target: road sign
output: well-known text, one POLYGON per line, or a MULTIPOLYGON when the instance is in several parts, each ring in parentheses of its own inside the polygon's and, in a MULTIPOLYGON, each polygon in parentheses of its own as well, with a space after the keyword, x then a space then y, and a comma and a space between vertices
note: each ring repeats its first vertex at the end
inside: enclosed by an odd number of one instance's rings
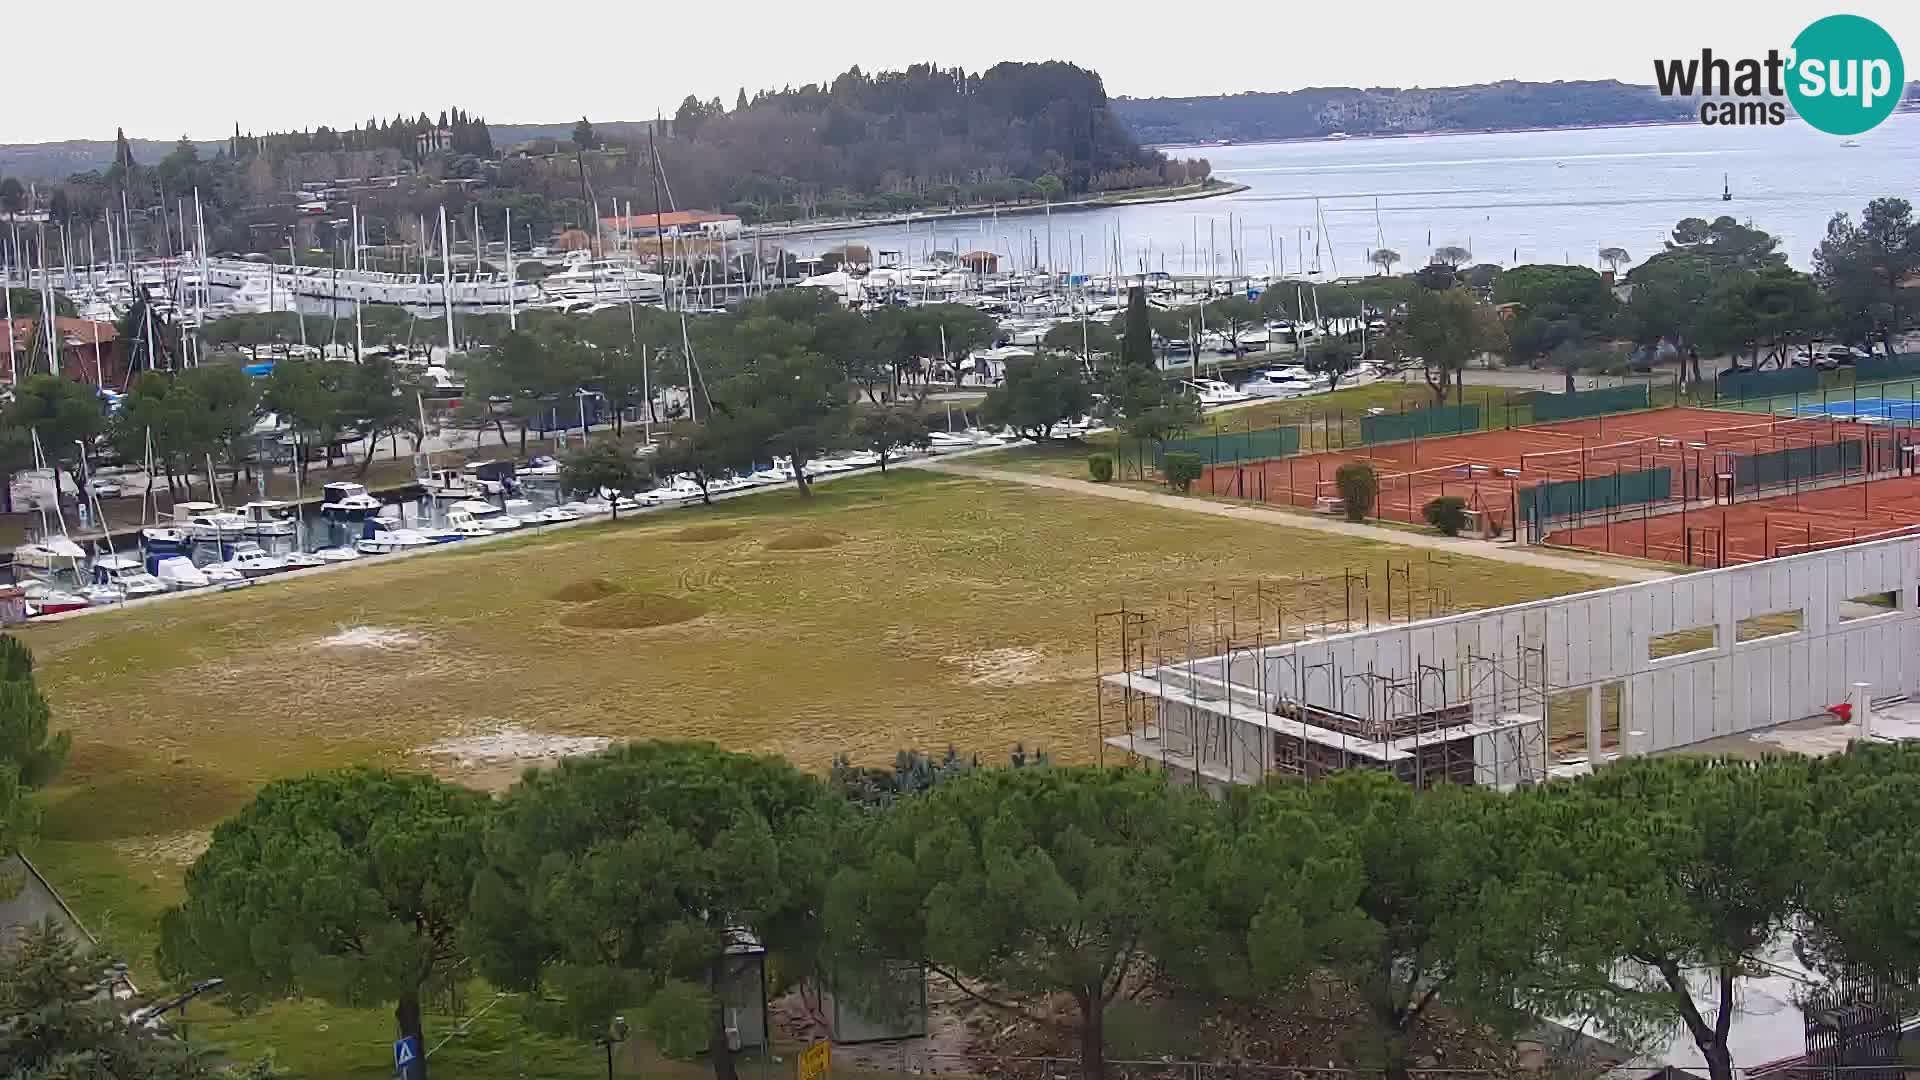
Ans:
POLYGON ((418 1040, 412 1036, 404 1036, 394 1042, 394 1059, 396 1071, 403 1077, 410 1077, 415 1071, 420 1058, 420 1050, 418 1040))
POLYGON ((798 1065, 798 1080, 824 1080, 830 1069, 831 1044, 824 1039, 813 1043, 800 1054, 798 1065))

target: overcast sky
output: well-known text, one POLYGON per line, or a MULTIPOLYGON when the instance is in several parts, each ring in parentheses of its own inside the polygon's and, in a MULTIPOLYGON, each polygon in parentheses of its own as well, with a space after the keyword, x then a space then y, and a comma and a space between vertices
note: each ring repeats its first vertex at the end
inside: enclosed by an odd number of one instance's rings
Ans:
POLYGON ((748 0, 702 6, 583 0, 554 4, 493 0, 336 0, 316 7, 205 0, 178 5, 112 0, 86 8, 84 18, 106 34, 76 33, 76 7, 25 2, 8 11, 6 62, 11 105, 0 119, 0 143, 110 138, 118 125, 134 137, 212 139, 232 132, 353 125, 371 115, 434 112, 452 103, 503 123, 639 119, 673 109, 689 91, 732 105, 736 91, 824 80, 856 63, 870 72, 925 61, 977 69, 1001 60, 1067 59, 1101 72, 1110 95, 1140 96, 1209 94, 1333 85, 1435 86, 1488 81, 1613 78, 1650 84, 1653 57, 1695 55, 1703 45, 1736 57, 1785 47, 1809 21, 1841 10, 1874 18, 1902 45, 1910 80, 1920 75, 1920 5, 1908 0, 1853 0, 1844 8, 1763 0, 1736 4, 1683 0, 1484 0, 1465 4, 1388 0, 1348 4, 1245 0, 1195 5, 1152 0, 1046 3, 993 0, 899 6, 748 0))

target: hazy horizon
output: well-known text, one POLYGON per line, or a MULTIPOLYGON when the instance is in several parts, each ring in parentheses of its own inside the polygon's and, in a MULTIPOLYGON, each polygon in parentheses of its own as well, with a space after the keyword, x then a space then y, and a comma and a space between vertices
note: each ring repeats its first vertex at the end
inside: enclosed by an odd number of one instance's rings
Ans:
MULTIPOLYGON (((856 64, 870 72, 927 62, 976 70, 1003 60, 1066 60, 1099 72, 1112 97, 1184 97, 1334 86, 1446 86, 1493 82, 1610 79, 1650 85, 1654 57, 1696 54, 1703 46, 1733 57, 1784 47, 1812 19, 1843 10, 1879 21, 1912 58, 1920 54, 1920 6, 1888 0, 1863 0, 1835 10, 1766 0, 1744 6, 1736 23, 1719 8, 1635 0, 1577 8, 1491 0, 1472 10, 1393 0, 1352 15, 1346 10, 1223 9, 1190 19, 1188 10, 1145 4, 1128 13, 988 1, 930 35, 921 28, 856 24, 816 29, 791 27, 793 9, 758 0, 731 9, 723 28, 741 28, 732 40, 706 35, 698 24, 661 34, 608 0, 585 0, 568 8, 569 17, 506 34, 498 23, 519 13, 503 4, 468 6, 452 21, 442 9, 342 0, 327 26, 363 28, 350 56, 336 42, 349 35, 316 30, 313 42, 262 39, 258 8, 231 0, 209 0, 192 13, 154 17, 131 7, 110 21, 152 64, 129 76, 79 79, 67 49, 22 49, 10 55, 14 85, 47 88, 57 108, 14 111, 0 125, 0 144, 110 139, 119 127, 131 138, 217 140, 234 131, 302 130, 458 106, 495 124, 555 124, 585 115, 597 121, 639 120, 672 112, 688 93, 732 105, 738 92, 824 81, 856 64), (1362 36, 1384 26, 1392 35, 1362 36)), ((65 11, 36 6, 13 14, 17 41, 62 39, 65 11)))

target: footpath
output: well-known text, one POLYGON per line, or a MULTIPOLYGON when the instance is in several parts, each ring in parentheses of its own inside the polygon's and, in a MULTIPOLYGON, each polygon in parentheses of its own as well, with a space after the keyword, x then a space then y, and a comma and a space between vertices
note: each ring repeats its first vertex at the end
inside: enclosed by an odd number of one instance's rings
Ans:
POLYGON ((990 467, 951 460, 931 459, 903 462, 902 466, 962 477, 1011 483, 1186 512, 1241 520, 1444 552, 1449 554, 1593 576, 1624 583, 1658 580, 1674 575, 1662 569, 1551 552, 1517 545, 1384 528, 1366 524, 1257 506, 1224 503, 1109 484, 990 467))

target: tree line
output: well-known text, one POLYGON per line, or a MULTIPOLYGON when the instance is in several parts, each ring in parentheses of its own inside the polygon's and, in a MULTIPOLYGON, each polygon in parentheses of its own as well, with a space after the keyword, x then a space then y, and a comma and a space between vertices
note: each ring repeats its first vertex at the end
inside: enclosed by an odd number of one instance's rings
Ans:
MULTIPOLYGON (((1408 277, 1422 288, 1410 292, 1382 346, 1395 355, 1420 360, 1438 397, 1475 355, 1496 352, 1515 362, 1546 363, 1565 371, 1569 390, 1575 370, 1625 370, 1631 355, 1647 365, 1655 358, 1683 358, 1688 379, 1701 381, 1700 354, 1730 356, 1738 367, 1786 366, 1820 340, 1877 348, 1886 355, 1895 355, 1894 336, 1920 318, 1920 290, 1911 285, 1920 273, 1920 226, 1907 199, 1872 199, 1858 217, 1836 212, 1815 250, 1810 274, 1789 267, 1777 236, 1729 217, 1682 219, 1661 249, 1634 266, 1617 289, 1597 271, 1555 263, 1506 267, 1470 263, 1472 254, 1460 248, 1438 248, 1431 263, 1408 277)), ((1632 260, 1622 248, 1605 248, 1598 254, 1615 271, 1632 260)), ((1373 259, 1385 271, 1400 260, 1399 253, 1382 250, 1373 259)))
MULTIPOLYGON (((1790 942, 1820 978, 1866 975, 1899 982, 1920 973, 1912 833, 1920 750, 1863 743, 1832 759, 1637 758, 1509 794, 1464 786, 1417 790, 1381 772, 1349 771, 1312 784, 1280 780, 1210 798, 1149 771, 1053 765, 989 769, 904 757, 893 778, 840 761, 825 779, 774 757, 726 752, 705 744, 644 742, 530 773, 499 801, 417 774, 355 769, 274 782, 216 832, 161 929, 160 963, 172 979, 221 975, 235 1004, 252 1008, 294 994, 392 1004, 401 1034, 422 1036, 421 1004, 438 987, 473 974, 532 997, 535 1022, 591 1039, 625 1015, 670 1054, 708 1053, 718 1080, 736 1076, 718 996, 730 947, 748 933, 791 978, 811 978, 882 1016, 902 971, 922 970, 991 1012, 1036 1023, 1077 1046, 1083 1076, 1099 1080, 1109 1047, 1156 1008, 1294 1010, 1346 1004, 1348 1063, 1404 1078, 1460 1025, 1502 1041, 1546 1018, 1598 1025, 1626 1050, 1661 1046, 1674 1030, 1690 1035, 1716 1080, 1734 1076, 1726 1026, 1744 978, 1790 942)), ((1231 1054, 1194 1033, 1161 1054, 1231 1054)))

